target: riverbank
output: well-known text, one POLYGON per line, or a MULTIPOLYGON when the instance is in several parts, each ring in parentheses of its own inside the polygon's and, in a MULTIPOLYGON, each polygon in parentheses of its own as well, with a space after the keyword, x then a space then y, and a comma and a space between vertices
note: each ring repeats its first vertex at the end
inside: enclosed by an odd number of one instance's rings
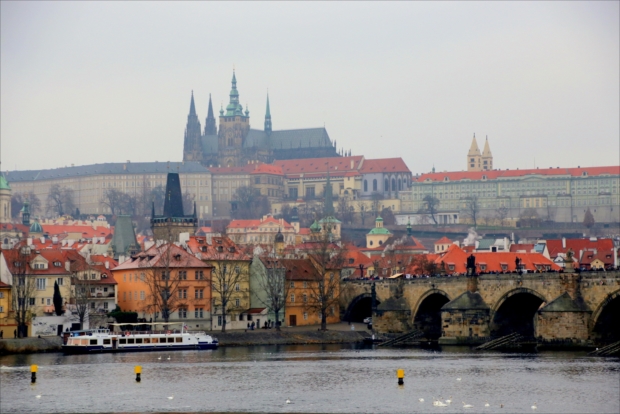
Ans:
MULTIPOLYGON (((328 326, 328 331, 320 331, 316 326, 306 327, 282 328, 282 331, 260 329, 243 331, 238 330, 224 332, 212 331, 208 333, 219 340, 219 346, 223 347, 230 346, 282 345, 330 344, 351 343, 361 342, 370 335, 369 331, 365 331, 362 324, 355 324, 357 329, 352 331, 348 324, 335 324, 328 326)), ((57 352, 61 352, 62 338, 54 336, 52 337, 13 339, 6 339, 0 340, 0 355, 57 352)))

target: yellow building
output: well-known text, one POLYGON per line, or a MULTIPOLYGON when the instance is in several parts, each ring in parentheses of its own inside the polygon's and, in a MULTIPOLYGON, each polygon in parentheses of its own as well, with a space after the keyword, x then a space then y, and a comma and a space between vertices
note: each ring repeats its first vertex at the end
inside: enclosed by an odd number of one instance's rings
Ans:
POLYGON ((211 272, 212 324, 211 329, 221 329, 225 320, 226 329, 247 329, 248 317, 250 306, 250 269, 251 257, 228 237, 211 237, 211 244, 208 243, 206 237, 193 236, 186 244, 187 249, 198 258, 213 267, 211 272))
POLYGON ((5 283, 0 281, 0 338, 13 338, 17 328, 17 324, 14 317, 14 312, 12 311, 11 294, 11 286, 5 283))
POLYGON ((375 248, 383 245, 385 241, 389 239, 393 234, 387 229, 383 227, 383 220, 379 215, 375 221, 375 228, 371 229, 370 231, 366 236, 367 248, 375 248))

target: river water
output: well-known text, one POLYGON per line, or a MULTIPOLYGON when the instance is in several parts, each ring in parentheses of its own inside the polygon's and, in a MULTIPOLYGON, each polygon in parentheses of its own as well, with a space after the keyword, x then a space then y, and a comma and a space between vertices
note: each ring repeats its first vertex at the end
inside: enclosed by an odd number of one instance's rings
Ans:
POLYGON ((0 357, 0 413, 129 412, 245 412, 362 413, 461 412, 532 413, 535 402, 539 413, 620 413, 620 359, 590 357, 581 352, 499 353, 477 353, 464 348, 449 347, 442 350, 404 349, 372 349, 349 345, 307 345, 303 346, 268 346, 221 348, 215 351, 191 351, 64 356, 60 354, 13 355, 0 357), (36 385, 30 385, 30 364, 39 365, 36 385), (454 400, 448 407, 433 407, 433 398, 454 400), (405 386, 397 386, 396 369, 405 369, 405 386), (142 365, 142 382, 136 384, 134 370, 135 365, 142 365), (474 408, 463 408, 464 401, 474 408))

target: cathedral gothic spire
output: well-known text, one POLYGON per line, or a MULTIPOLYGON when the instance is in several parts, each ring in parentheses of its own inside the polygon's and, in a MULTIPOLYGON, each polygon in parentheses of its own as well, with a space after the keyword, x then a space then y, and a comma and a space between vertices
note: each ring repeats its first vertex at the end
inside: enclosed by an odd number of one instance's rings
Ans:
POLYGON ((264 128, 265 132, 269 135, 272 131, 272 123, 270 111, 269 96, 267 93, 266 110, 264 128))
POLYGON ((201 125, 196 113, 193 90, 191 94, 190 107, 187 123, 185 131, 183 157, 184 161, 199 161, 202 159, 201 136, 201 125))
POLYGON ((209 94, 209 101, 207 119, 206 117, 205 124, 204 135, 217 135, 217 131, 216 122, 214 115, 212 102, 211 98, 211 94, 209 94))

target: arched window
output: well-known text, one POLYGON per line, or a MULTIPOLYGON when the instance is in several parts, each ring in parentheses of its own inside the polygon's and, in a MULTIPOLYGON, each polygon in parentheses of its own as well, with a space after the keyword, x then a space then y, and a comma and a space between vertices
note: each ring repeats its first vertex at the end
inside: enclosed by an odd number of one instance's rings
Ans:
POLYGON ((375 179, 373 179, 373 191, 375 191, 376 193, 377 189, 377 180, 375 179))
POLYGON ((398 190, 401 191, 402 189, 402 185, 401 178, 398 178, 398 190))
POLYGON ((389 190, 389 180, 386 178, 384 181, 384 192, 390 191, 389 190))
POLYGON ((364 192, 367 192, 368 190, 368 185, 367 180, 364 180, 364 192))
POLYGON ((392 178, 392 191, 396 191, 397 190, 396 186, 396 182, 395 178, 392 178))

